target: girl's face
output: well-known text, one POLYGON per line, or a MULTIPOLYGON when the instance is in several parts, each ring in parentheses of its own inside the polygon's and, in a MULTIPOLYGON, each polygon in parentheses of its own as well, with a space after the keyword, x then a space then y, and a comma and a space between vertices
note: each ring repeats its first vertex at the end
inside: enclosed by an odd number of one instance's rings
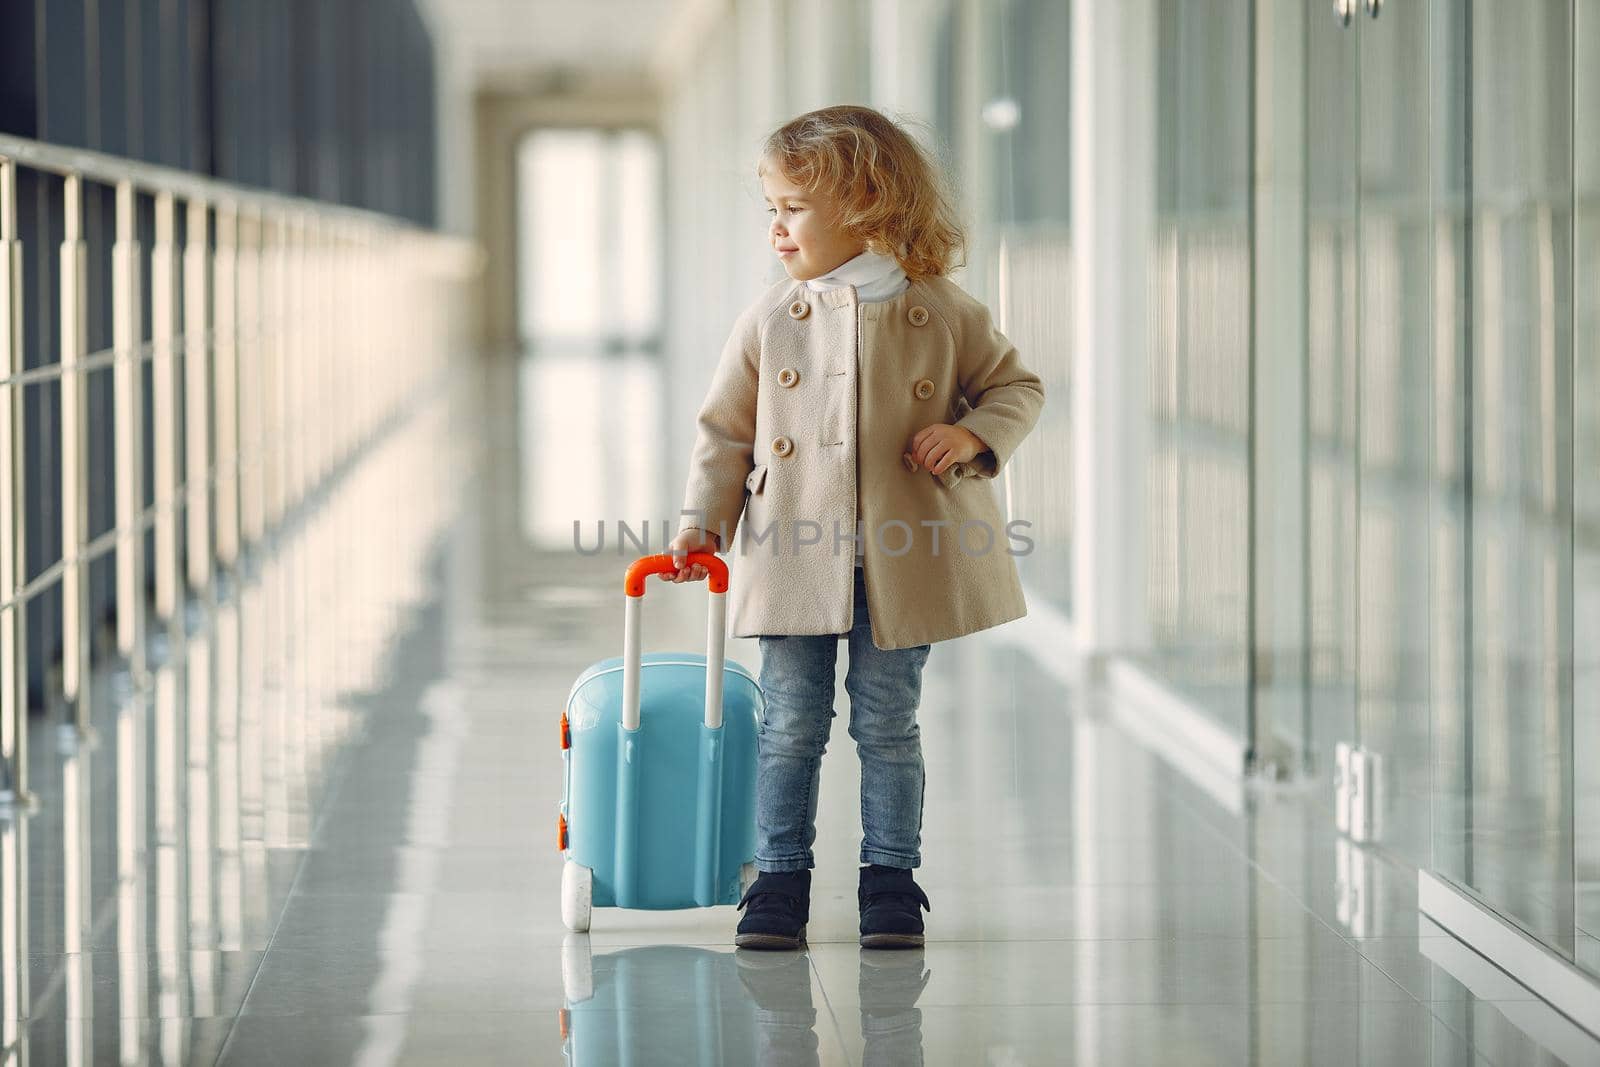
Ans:
POLYGON ((822 194, 806 194, 770 165, 762 173, 761 180, 770 220, 768 238, 791 278, 801 281, 822 276, 865 250, 865 243, 849 236, 837 225, 834 203, 822 194))

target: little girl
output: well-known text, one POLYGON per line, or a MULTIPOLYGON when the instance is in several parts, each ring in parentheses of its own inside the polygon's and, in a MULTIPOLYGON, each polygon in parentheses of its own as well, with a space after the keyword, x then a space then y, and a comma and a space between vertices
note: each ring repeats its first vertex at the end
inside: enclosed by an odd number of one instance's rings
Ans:
POLYGON ((731 571, 729 626, 736 637, 759 637, 765 714, 758 735, 756 880, 744 895, 735 943, 748 948, 797 948, 805 945, 821 759, 832 728, 837 641, 848 639, 850 727, 861 761, 860 942, 867 947, 915 947, 925 940, 920 909, 932 906, 911 873, 919 864, 925 781, 917 719, 922 675, 932 644, 1022 617, 1027 611, 1014 561, 1017 520, 1004 527, 990 484, 1040 416, 1044 389, 980 303, 947 278, 966 242, 934 166, 906 131, 872 108, 841 105, 803 114, 772 133, 756 165, 771 221, 767 237, 788 273, 738 316, 699 413, 680 530, 671 543, 677 582, 707 577, 687 553, 729 549, 743 514, 743 537, 731 571))

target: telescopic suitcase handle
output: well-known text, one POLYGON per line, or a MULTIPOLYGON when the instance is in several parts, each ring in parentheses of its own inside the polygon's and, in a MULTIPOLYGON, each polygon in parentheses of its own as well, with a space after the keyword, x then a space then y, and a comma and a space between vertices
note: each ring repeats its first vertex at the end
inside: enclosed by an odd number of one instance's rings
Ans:
MULTIPOLYGON (((623 727, 635 731, 640 725, 640 697, 639 686, 641 659, 640 613, 648 576, 660 573, 674 573, 679 569, 670 553, 642 556, 629 566, 625 580, 623 727)), ((710 571, 708 583, 710 600, 708 610, 704 722, 708 728, 717 729, 722 725, 722 693, 725 652, 725 625, 728 570, 725 562, 710 552, 692 551, 686 554, 686 565, 702 564, 710 571)))

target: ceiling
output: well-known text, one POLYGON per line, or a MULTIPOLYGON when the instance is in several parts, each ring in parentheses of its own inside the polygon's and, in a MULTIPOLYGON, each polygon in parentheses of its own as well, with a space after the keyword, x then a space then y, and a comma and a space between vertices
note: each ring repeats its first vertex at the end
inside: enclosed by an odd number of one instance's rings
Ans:
POLYGON ((474 85, 481 90, 559 94, 606 83, 636 83, 654 78, 682 38, 691 10, 711 6, 698 0, 417 0, 441 48, 447 49, 474 85))

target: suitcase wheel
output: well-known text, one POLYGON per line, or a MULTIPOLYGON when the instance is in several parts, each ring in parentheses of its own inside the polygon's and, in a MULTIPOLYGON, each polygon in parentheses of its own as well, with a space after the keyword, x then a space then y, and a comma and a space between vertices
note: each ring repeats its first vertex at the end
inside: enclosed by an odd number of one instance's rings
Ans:
POLYGON ((590 927, 592 896, 592 870, 567 859, 563 866, 561 900, 562 919, 568 929, 577 932, 587 932, 590 927))

